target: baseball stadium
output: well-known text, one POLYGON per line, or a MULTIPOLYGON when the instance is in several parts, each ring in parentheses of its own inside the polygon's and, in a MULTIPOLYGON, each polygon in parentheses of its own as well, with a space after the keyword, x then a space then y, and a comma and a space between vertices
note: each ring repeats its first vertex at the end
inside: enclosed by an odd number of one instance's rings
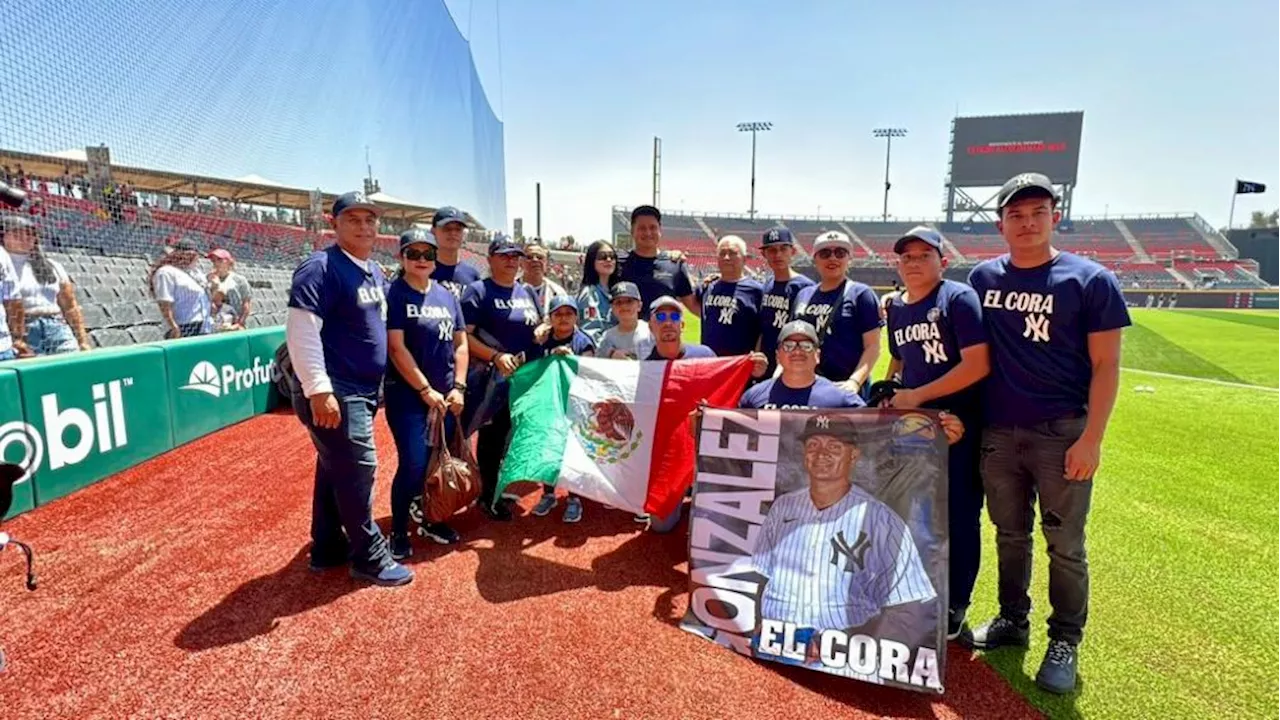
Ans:
MULTIPOLYGON (((887 152, 883 199, 850 216, 756 211, 755 140, 749 212, 673 209, 660 139, 642 134, 634 145, 654 150, 625 169, 643 195, 581 208, 616 251, 635 251, 636 206, 661 208, 661 250, 687 269, 692 286, 716 281, 723 237, 746 240, 745 277, 766 281, 771 270, 756 245, 773 230, 790 232, 796 273, 818 281, 815 245, 836 232, 850 247, 849 277, 883 296, 900 290, 898 244, 923 228, 939 236, 944 278, 966 284, 975 267, 1010 251, 1000 225, 1005 180, 1027 172, 1046 176, 1055 199, 1054 246, 1104 266, 1127 307, 1115 408, 1107 427, 1088 526, 1089 629, 1074 690, 1053 694, 1036 686, 1050 599, 1042 534, 1035 532, 1030 646, 983 651, 945 642, 945 692, 917 692, 742 656, 682 628, 702 573, 687 521, 671 533, 648 533, 625 506, 590 501, 579 523, 534 517, 541 490, 533 481, 512 485, 510 523, 468 509, 450 520, 461 541, 428 543, 425 521, 404 564, 417 578, 400 589, 375 587, 345 573, 316 573, 311 536, 323 473, 301 391, 287 381, 301 265, 336 242, 344 207, 377 207, 370 269, 396 275, 407 241, 429 235, 444 215, 466 225, 457 265, 489 279, 495 255, 540 244, 549 249, 545 275, 572 293, 584 288, 585 242, 542 237, 541 187, 534 218, 509 218, 510 157, 538 123, 494 111, 502 92, 477 69, 478 12, 500 21, 506 2, 308 3, 297 0, 114 0, 96 5, 35 4, 0 23, 0 220, 6 251, 48 265, 53 290, 3 294, 15 357, 0 354, 0 709, 5 718, 194 717, 829 718, 1280 718, 1280 287, 1273 158, 1267 176, 1236 178, 1231 221, 1215 220, 1228 190, 1182 212, 1125 211, 1127 198, 1112 197, 1104 215, 1078 212, 1093 124, 1108 123, 1109 112, 1068 96, 1034 111, 993 106, 951 117, 930 192, 942 192, 935 214, 891 216, 887 152), (165 280, 177 272, 196 288, 206 313, 195 320, 165 280)), ((371 420, 372 520, 390 535, 399 440, 384 411, 371 420)), ((995 528, 983 511, 981 564, 968 617, 975 622, 999 613, 995 528)), ((891 358, 886 332, 872 378, 886 378, 891 358)), ((683 341, 701 343, 701 321, 686 312, 683 341)), ((858 171, 879 183, 880 163, 858 171)))

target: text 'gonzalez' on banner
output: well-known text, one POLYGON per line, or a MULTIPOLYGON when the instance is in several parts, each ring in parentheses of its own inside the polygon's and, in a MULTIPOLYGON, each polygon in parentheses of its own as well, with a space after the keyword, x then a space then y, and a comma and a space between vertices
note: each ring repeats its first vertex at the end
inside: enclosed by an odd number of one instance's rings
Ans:
POLYGON ((935 412, 890 410, 802 411, 705 409, 700 428, 690 528, 690 605, 681 627, 750 657, 804 667, 862 681, 938 693, 944 689, 947 538, 947 442, 935 412))

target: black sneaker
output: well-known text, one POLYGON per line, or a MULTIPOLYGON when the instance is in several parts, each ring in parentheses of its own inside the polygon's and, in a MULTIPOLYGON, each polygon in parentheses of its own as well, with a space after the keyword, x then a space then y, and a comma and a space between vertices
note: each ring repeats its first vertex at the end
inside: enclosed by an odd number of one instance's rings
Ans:
POLYGON ((1037 686, 1046 691, 1057 694, 1066 694, 1075 689, 1077 677, 1077 647, 1066 641, 1051 639, 1035 680, 1037 686))
POLYGON ((390 541, 390 551, 392 558, 398 561, 413 556, 413 551, 409 535, 405 533, 402 534, 392 534, 390 541))
POLYGON ((422 536, 430 539, 439 544, 446 545, 457 544, 460 540, 459 534, 448 525, 444 523, 430 523, 420 527, 418 532, 422 536))
POLYGON ((966 610, 948 610, 948 627, 946 640, 951 641, 958 640, 963 644, 972 645, 971 632, 966 623, 966 610))
POLYGON ((1010 620, 1002 616, 998 616, 971 632, 971 646, 976 649, 988 650, 1006 646, 1027 647, 1029 642, 1029 623, 1025 620, 1020 623, 1010 620))
POLYGON ((481 502, 481 508, 483 513, 490 519, 495 521, 504 522, 511 521, 513 516, 505 500, 500 500, 493 506, 481 502))

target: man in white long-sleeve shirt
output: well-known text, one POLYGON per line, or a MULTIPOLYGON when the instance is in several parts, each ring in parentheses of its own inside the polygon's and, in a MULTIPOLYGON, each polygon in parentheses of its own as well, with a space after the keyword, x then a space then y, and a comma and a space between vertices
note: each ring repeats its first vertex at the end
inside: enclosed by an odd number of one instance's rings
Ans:
POLYGON ((385 276, 371 257, 380 209, 360 192, 340 195, 331 210, 338 243, 312 254, 295 270, 290 294, 286 336, 290 357, 301 390, 292 397, 295 411, 310 433, 317 455, 313 501, 311 567, 315 572, 350 564, 351 576, 383 585, 403 585, 412 581, 414 573, 391 558, 388 545, 372 516, 372 500, 377 461, 373 435, 379 388, 387 363, 385 276))

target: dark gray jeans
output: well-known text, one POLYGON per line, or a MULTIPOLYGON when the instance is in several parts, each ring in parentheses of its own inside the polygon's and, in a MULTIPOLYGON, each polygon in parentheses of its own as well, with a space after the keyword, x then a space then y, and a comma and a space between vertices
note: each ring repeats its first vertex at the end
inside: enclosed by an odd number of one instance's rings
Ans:
POLYGON ((1034 510, 1038 495, 1041 529, 1046 540, 1049 563, 1049 597, 1052 613, 1048 619, 1048 637, 1078 644, 1082 639, 1088 611, 1089 580, 1085 543, 1085 526, 1090 506, 1093 481, 1067 481, 1064 476, 1066 452, 1083 432, 1086 420, 1083 416, 1063 418, 1026 427, 988 426, 983 432, 980 465, 990 518, 997 529, 998 589, 1001 616, 1017 622, 1025 621, 1032 607, 1028 592, 1032 568, 1034 510))

